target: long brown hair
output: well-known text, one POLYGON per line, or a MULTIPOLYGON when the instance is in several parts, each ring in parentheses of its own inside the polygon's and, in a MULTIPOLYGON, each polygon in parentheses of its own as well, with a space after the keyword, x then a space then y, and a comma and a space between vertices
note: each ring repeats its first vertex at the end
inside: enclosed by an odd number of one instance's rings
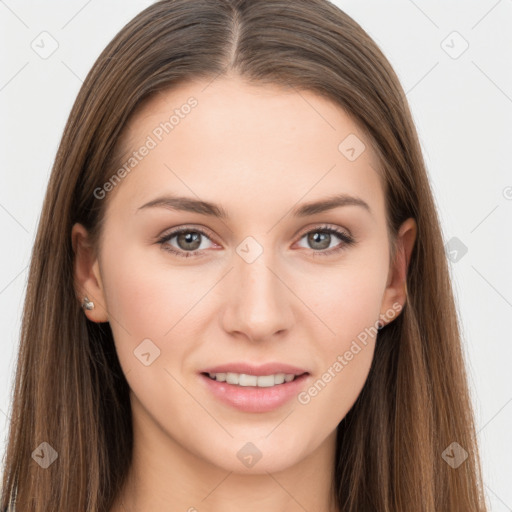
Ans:
POLYGON ((73 224, 79 221, 89 230, 97 244, 108 199, 100 200, 93 191, 107 182, 120 165, 118 141, 131 115, 156 93, 190 79, 209 79, 235 72, 253 84, 273 84, 315 92, 337 103, 365 130, 380 160, 386 192, 388 230, 395 236, 402 221, 413 216, 419 229, 407 276, 408 300, 400 315, 379 332, 371 370, 360 396, 337 428, 336 464, 332 482, 339 508, 345 512, 448 511, 481 512, 486 510, 475 430, 457 316, 439 222, 418 139, 405 94, 392 67, 372 39, 354 20, 326 0, 162 0, 146 8, 119 32, 100 55, 83 84, 68 119, 51 174, 33 250, 24 310, 1 497, 1 511, 14 503, 20 512, 108 512, 126 477, 131 459, 132 432, 128 386, 118 361, 109 324, 90 323, 81 310, 74 281, 74 256, 70 235, 73 224), (468 453, 467 459, 455 468, 442 455, 454 441, 468 453), (36 462, 38 455, 49 462, 56 453, 58 458, 46 468, 36 462))

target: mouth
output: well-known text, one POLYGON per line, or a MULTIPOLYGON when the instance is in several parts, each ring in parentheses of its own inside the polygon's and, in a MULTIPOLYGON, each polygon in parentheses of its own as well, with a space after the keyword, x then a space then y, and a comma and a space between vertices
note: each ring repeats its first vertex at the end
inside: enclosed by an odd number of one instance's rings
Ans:
POLYGON ((225 382, 228 384, 241 387, 258 387, 262 388, 269 387, 280 386, 293 381, 305 375, 309 375, 307 371, 299 374, 289 373, 279 373, 264 375, 255 375, 242 373, 226 372, 202 372, 202 375, 217 382, 225 382))
POLYGON ((311 377, 310 372, 294 373, 287 374, 281 373, 263 375, 228 372, 201 372, 199 376, 208 393, 221 403, 245 413, 261 413, 270 412, 280 408, 297 396, 305 388, 311 377))

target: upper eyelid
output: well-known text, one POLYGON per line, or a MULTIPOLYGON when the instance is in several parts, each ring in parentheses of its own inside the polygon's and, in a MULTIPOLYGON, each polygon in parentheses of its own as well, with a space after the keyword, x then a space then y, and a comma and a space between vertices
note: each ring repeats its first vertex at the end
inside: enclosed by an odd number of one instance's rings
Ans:
POLYGON ((166 238, 171 239, 183 232, 198 232, 202 235, 207 237, 210 239, 216 238, 209 234, 209 230, 204 227, 186 226, 183 227, 173 228, 168 232, 158 236, 159 240, 166 238))
POLYGON ((327 223, 322 223, 319 225, 315 225, 299 230, 294 236, 303 236, 308 233, 315 230, 319 231, 331 229, 337 231, 344 232, 347 236, 352 237, 352 234, 350 230, 344 227, 335 225, 327 223))

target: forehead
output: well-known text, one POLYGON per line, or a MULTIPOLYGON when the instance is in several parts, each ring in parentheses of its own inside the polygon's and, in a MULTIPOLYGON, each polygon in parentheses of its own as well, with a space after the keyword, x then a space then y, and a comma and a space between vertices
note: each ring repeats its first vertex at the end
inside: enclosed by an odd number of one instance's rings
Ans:
POLYGON ((126 199, 135 200, 151 199, 151 194, 167 191, 228 204, 238 203, 245 210, 249 209, 248 197, 257 212, 278 201, 292 206, 302 199, 309 200, 335 193, 355 194, 383 209, 383 198, 379 173, 379 163, 368 138, 357 123, 337 104, 313 92, 268 84, 262 85, 250 84, 237 77, 219 79, 187 82, 157 94, 144 103, 131 118, 122 138, 124 152, 122 164, 134 159, 134 151, 139 153, 127 177, 115 191, 126 199), (139 151, 143 146, 151 149, 139 151))

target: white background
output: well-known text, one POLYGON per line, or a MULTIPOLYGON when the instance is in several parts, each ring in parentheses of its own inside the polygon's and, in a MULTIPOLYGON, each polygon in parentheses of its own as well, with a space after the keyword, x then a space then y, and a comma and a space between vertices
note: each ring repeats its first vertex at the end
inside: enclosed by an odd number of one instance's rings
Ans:
MULTIPOLYGON (((512 0, 451 1, 413 0, 342 0, 334 2, 354 18, 374 38, 394 67, 407 94, 417 126, 441 220, 446 244, 456 236, 467 248, 465 256, 450 263, 462 327, 488 498, 494 512, 512 511, 512 373, 509 366, 512 359, 512 273, 509 266, 512 260, 512 0), (466 40, 469 48, 455 59, 466 40)), ((0 433, 3 457, 28 265, 48 177, 69 111, 85 76, 104 47, 125 23, 152 2, 147 1, 51 0, 40 1, 0 0, 1 65, 0 70, 0 227, 1 231, 0 300, 0 433), (30 47, 45 30, 58 42, 58 49, 45 60, 30 47)))

